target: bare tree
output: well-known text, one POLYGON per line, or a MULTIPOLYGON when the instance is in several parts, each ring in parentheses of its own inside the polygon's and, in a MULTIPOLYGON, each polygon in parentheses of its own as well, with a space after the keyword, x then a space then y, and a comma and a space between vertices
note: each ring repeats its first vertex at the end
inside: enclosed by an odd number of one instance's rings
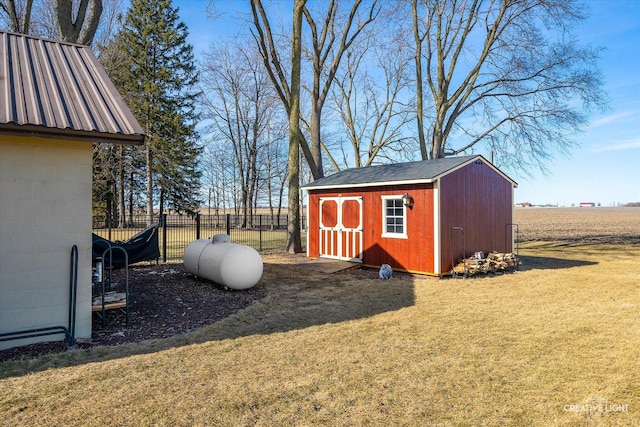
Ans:
POLYGON ((287 249, 288 253, 302 253, 301 234, 301 220, 299 187, 300 183, 300 153, 299 149, 303 142, 300 137, 302 134, 300 130, 300 92, 301 70, 302 30, 302 18, 306 0, 295 0, 293 10, 293 19, 291 69, 291 84, 289 118, 288 185, 288 216, 289 214, 287 249))
POLYGON ((333 103, 341 118, 345 134, 350 144, 341 144, 342 156, 342 166, 329 151, 327 155, 336 170, 346 167, 359 167, 371 165, 377 158, 382 157, 397 159, 398 155, 410 152, 409 146, 414 140, 406 135, 406 125, 415 117, 410 112, 414 107, 407 92, 410 82, 407 76, 407 59, 403 52, 406 46, 400 38, 396 37, 393 31, 387 28, 387 33, 379 31, 362 38, 361 42, 348 53, 344 70, 336 75, 333 93, 333 103))
POLYGON ((368 25, 372 23, 381 9, 376 0, 371 1, 363 16, 359 16, 359 9, 362 4, 361 0, 355 0, 347 16, 341 17, 339 13, 339 2, 332 0, 325 14, 318 14, 322 18, 320 27, 309 9, 305 7, 304 14, 311 33, 311 41, 310 48, 306 52, 310 58, 312 65, 313 84, 305 88, 311 96, 311 115, 310 120, 311 152, 319 174, 317 178, 323 176, 321 148, 321 123, 322 111, 342 59, 355 41, 368 25))
POLYGON ((54 9, 58 31, 61 40, 69 42, 87 45, 91 45, 95 36, 103 9, 102 0, 80 0, 76 10, 72 0, 54 0, 54 9))
POLYGON ((32 17, 32 26, 34 35, 51 39, 60 39, 60 35, 58 31, 58 27, 56 14, 54 6, 54 0, 39 0, 35 5, 32 17))
POLYGON ((287 179, 287 162, 288 158, 287 129, 287 122, 282 123, 282 118, 286 119, 282 114, 278 114, 273 118, 273 122, 268 128, 266 134, 266 141, 260 155, 259 163, 261 166, 261 181, 269 209, 272 226, 274 223, 274 219, 279 218, 283 207, 284 191, 286 187, 287 179))
POLYGON ((219 216, 221 209, 224 213, 231 204, 234 197, 235 183, 232 172, 235 168, 233 151, 227 141, 213 140, 205 146, 203 160, 203 175, 202 183, 207 193, 208 206, 214 208, 214 214, 219 216))
POLYGON ((258 188, 259 154, 267 143, 267 133, 276 110, 282 108, 276 97, 274 90, 260 62, 254 49, 244 47, 239 43, 235 44, 211 46, 205 60, 202 83, 202 91, 205 95, 202 99, 202 103, 211 121, 211 129, 215 138, 221 141, 226 141, 233 149, 234 164, 237 169, 241 192, 240 205, 243 215, 243 225, 248 226, 258 188))
POLYGON ((0 0, 0 22, 4 22, 9 31, 26 34, 84 44, 91 44, 96 39, 100 47, 107 44, 110 39, 117 30, 118 24, 118 16, 122 11, 122 0, 36 0, 0 0))
POLYGON ((589 106, 603 106, 602 80, 596 66, 597 51, 588 46, 583 47, 570 36, 571 25, 584 18, 582 5, 573 0, 472 0, 413 0, 411 6, 414 32, 420 149, 423 157, 438 158, 471 150, 480 142, 514 166, 526 166, 533 162, 544 170, 544 162, 555 149, 563 150, 571 146, 570 135, 586 124, 589 106), (434 121, 428 126, 420 122, 427 110, 433 111, 434 121), (553 40, 552 34, 560 34, 553 40))
MULTIPOLYGON (((303 45, 304 58, 309 64, 312 81, 302 84, 309 96, 310 116, 307 120, 309 128, 310 144, 303 135, 299 136, 302 150, 315 180, 323 176, 321 127, 322 119, 322 112, 336 74, 346 53, 368 25, 372 23, 380 10, 377 0, 369 1, 363 14, 360 8, 364 8, 362 0, 353 1, 351 8, 344 12, 340 9, 341 2, 330 0, 322 11, 313 11, 303 5, 304 18, 309 30, 310 42, 303 45)), ((267 12, 260 0, 251 0, 252 14, 254 22, 254 36, 260 48, 264 63, 286 109, 290 110, 290 90, 279 47, 274 35, 267 12)))
POLYGON ((120 29, 122 24, 120 19, 123 11, 123 0, 102 0, 102 4, 103 8, 100 19, 100 22, 95 34, 92 46, 99 56, 101 49, 109 43, 113 39, 120 29))
POLYGON ((15 0, 8 0, 4 1, 0 1, 0 8, 6 15, 6 20, 8 21, 9 29, 12 32, 25 34, 29 34, 29 28, 31 20, 31 15, 33 7, 33 0, 20 1, 16 2, 15 0))
POLYGON ((326 10, 319 14, 321 25, 317 23, 313 13, 307 8, 305 0, 296 0, 294 4, 292 40, 288 43, 292 46, 291 72, 287 73, 280 53, 281 47, 274 36, 269 17, 261 0, 250 0, 253 20, 253 35, 260 50, 265 68, 289 116, 290 145, 289 150, 288 197, 289 203, 288 252, 301 252, 299 179, 300 175, 299 156, 301 148, 314 179, 323 178, 321 127, 322 111, 335 76, 343 57, 360 34, 376 17, 380 9, 377 0, 369 2, 365 13, 359 14, 363 0, 355 0, 348 13, 340 14, 339 2, 332 0, 328 3, 326 10), (307 141, 300 128, 300 91, 303 47, 302 38, 302 20, 303 16, 308 25, 311 42, 304 51, 310 63, 312 82, 305 88, 310 97, 311 114, 308 120, 311 143, 307 141))

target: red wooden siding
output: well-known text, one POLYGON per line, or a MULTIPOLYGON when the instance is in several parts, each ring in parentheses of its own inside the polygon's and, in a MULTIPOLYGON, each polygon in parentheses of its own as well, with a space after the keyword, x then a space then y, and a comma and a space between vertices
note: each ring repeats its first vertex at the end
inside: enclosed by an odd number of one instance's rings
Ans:
MULTIPOLYGON (((508 252, 512 250, 513 192, 513 183, 479 158, 443 176, 434 184, 418 184, 330 190, 325 189, 309 190, 308 208, 309 215, 308 252, 311 258, 319 257, 319 198, 324 197, 362 197, 363 215, 363 254, 362 261, 364 265, 377 266, 388 264, 394 268, 413 272, 446 274, 450 270, 453 256, 454 262, 464 254, 470 257, 474 252, 482 251, 486 254, 492 251, 508 252), (383 237, 383 196, 401 196, 407 192, 414 200, 414 207, 406 211, 406 238, 383 237), (464 232, 464 248, 462 241, 462 232, 455 230, 452 238, 452 227, 461 227, 464 232), (439 261, 433 259, 439 253, 439 261)), ((342 215, 344 226, 357 227, 356 213, 359 205, 354 201, 346 201, 343 206, 342 215)), ((330 225, 336 222, 337 213, 324 211, 323 225, 330 225)))
MULTIPOLYGON (((427 273, 434 272, 434 256, 433 192, 431 183, 422 185, 377 187, 364 188, 357 191, 324 190, 310 191, 308 200, 309 214, 309 229, 308 236, 309 256, 316 259, 319 255, 318 231, 319 227, 319 197, 338 197, 363 196, 363 265, 379 266, 386 263, 397 269, 427 273), (406 224, 407 238, 395 238, 383 237, 383 196, 389 195, 401 197, 405 193, 409 193, 414 199, 413 209, 407 209, 406 224)), ((343 207, 343 221, 345 226, 356 226, 357 201, 346 201, 343 207)))
POLYGON ((451 227, 463 227, 466 257, 477 251, 482 251, 486 254, 492 251, 511 252, 511 226, 506 225, 512 223, 513 204, 511 183, 482 161, 476 161, 441 178, 440 182, 441 244, 441 272, 446 273, 451 267, 451 252, 455 260, 463 256, 462 232, 455 230, 451 239, 451 227))
POLYGON ((310 258, 319 258, 319 231, 320 227, 319 210, 319 195, 315 194, 309 193, 307 203, 308 219, 307 242, 307 253, 310 258))

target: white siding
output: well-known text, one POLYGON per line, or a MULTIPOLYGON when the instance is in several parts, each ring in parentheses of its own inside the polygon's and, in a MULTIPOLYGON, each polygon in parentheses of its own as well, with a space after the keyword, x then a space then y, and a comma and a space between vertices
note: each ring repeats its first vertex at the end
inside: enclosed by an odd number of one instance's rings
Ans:
MULTIPOLYGON (((28 137, 0 136, 0 332, 10 332, 40 327, 68 325, 70 260, 71 247, 77 244, 79 251, 78 293, 76 338, 88 338, 91 334, 91 205, 92 151, 90 143, 28 137)), ((0 342, 0 349, 28 343, 24 341, 0 342)), ((53 339, 61 340, 63 336, 53 336, 39 340, 53 339)))

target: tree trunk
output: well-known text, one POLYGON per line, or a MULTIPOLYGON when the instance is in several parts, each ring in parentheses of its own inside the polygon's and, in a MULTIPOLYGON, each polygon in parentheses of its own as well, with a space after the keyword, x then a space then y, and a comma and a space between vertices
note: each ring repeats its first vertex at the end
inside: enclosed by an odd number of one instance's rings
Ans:
POLYGON ((29 30, 33 0, 26 0, 23 16, 19 16, 18 13, 15 0, 7 0, 6 3, 0 1, 0 9, 3 9, 7 13, 9 20, 9 28, 11 32, 23 34, 28 34, 29 30))
POLYGON ((146 209, 147 219, 147 225, 151 225, 153 221, 153 169, 153 164, 152 162, 153 158, 152 153, 151 142, 149 141, 146 145, 146 162, 147 166, 146 171, 146 180, 147 186, 146 190, 147 194, 147 205, 146 209))
POLYGON ((118 210, 120 218, 120 226, 124 228, 126 225, 126 218, 125 195, 125 186, 126 188, 124 164, 125 160, 125 148, 121 145, 119 148, 118 175, 118 210))
POLYGON ((427 160, 428 158, 424 129, 424 116, 423 93, 422 59, 422 39, 419 34, 419 20, 417 14, 417 0, 412 0, 412 12, 414 37, 416 48, 415 56, 416 88, 416 112, 418 136, 418 142, 422 160, 427 160))
POLYGON ((322 163, 321 140, 321 115, 322 107, 316 103, 312 109, 310 124, 311 141, 311 145, 310 149, 312 158, 315 165, 315 174, 313 174, 314 180, 324 177, 323 165, 322 163))
POLYGON ((289 123, 289 141, 288 174, 289 193, 288 198, 288 209, 289 213, 287 251, 291 253, 302 253, 300 222, 299 177, 300 142, 298 137, 301 133, 299 128, 300 112, 301 42, 301 33, 303 10, 306 0, 295 0, 293 14, 293 32, 291 78, 291 95, 289 123))
POLYGON ((134 191, 135 187, 134 178, 135 178, 133 169, 131 169, 129 177, 129 189, 128 212, 129 218, 127 226, 133 226, 134 220, 134 196, 135 192, 134 191))
POLYGON ((242 193, 242 220, 241 227, 243 228, 247 228, 248 226, 248 211, 251 201, 249 197, 248 188, 247 189, 244 185, 241 191, 242 193))
POLYGON ((102 5, 102 0, 81 0, 78 7, 77 14, 74 20, 73 11, 73 2, 70 0, 54 0, 54 11, 60 39, 67 42, 89 45, 92 43, 99 23, 103 8, 102 5), (87 16, 87 8, 89 9, 87 16))
POLYGON ((446 115, 446 111, 442 105, 438 110, 434 124, 433 133, 431 143, 431 159, 444 158, 445 156, 445 149, 447 136, 444 129, 445 125, 446 115))
POLYGON ((97 31, 100 20, 102 13, 103 8, 102 4, 102 0, 91 0, 89 7, 89 12, 86 23, 85 25, 82 25, 77 43, 85 45, 90 45, 93 43, 93 39, 97 31))

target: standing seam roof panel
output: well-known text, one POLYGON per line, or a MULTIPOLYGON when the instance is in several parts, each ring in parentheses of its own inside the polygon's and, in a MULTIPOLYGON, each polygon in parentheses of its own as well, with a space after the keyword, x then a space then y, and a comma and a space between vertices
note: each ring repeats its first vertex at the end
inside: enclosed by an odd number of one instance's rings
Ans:
POLYGON ((16 52, 19 60, 16 61, 17 69, 14 75, 14 79, 20 83, 18 85, 23 95, 17 98, 17 106, 30 121, 36 121, 35 115, 32 113, 35 96, 33 89, 33 82, 31 73, 28 64, 28 55, 21 55, 21 52, 26 51, 27 47, 25 40, 19 40, 23 46, 17 47, 16 52))
POLYGON ((12 105, 10 98, 8 75, 9 62, 7 45, 9 40, 5 37, 0 37, 0 50, 5 54, 0 56, 0 119, 3 124, 9 121, 9 106, 12 105))
POLYGON ((46 118, 42 102, 43 95, 40 82, 41 80, 40 76, 41 72, 40 57, 37 53, 38 48, 37 44, 29 43, 25 40, 25 53, 23 75, 28 81, 29 93, 25 92, 25 101, 32 101, 29 105, 30 120, 39 125, 46 125, 46 118))
POLYGON ((59 129, 70 135, 69 131, 82 131, 84 136, 94 140, 117 140, 132 142, 143 142, 144 132, 89 47, 52 41, 0 31, 0 128, 16 132, 22 131, 32 133, 37 132, 37 127, 42 127, 42 132, 52 134, 59 129))
POLYGON ((78 107, 81 106, 81 100, 76 82, 74 82, 73 75, 68 63, 67 59, 62 46, 58 44, 52 47, 59 52, 51 58, 57 59, 54 63, 57 67, 57 79, 60 83, 58 86, 62 92, 66 112, 69 119, 69 127, 74 129, 78 128, 91 131, 94 127, 88 127, 81 117, 82 113, 78 107))
POLYGON ((84 124, 83 128, 87 129, 96 130, 100 128, 97 120, 91 112, 96 111, 98 107, 94 99, 91 95, 88 85, 88 80, 86 74, 86 68, 83 63, 79 60, 79 56, 76 50, 71 50, 67 49, 65 52, 65 56, 68 64, 76 64, 73 68, 77 72, 69 74, 74 83, 73 87, 77 89, 78 102, 78 106, 85 107, 77 109, 84 124))
MULTIPOLYGON (((114 133, 125 133, 131 129, 125 129, 119 125, 116 117, 122 117, 120 107, 110 95, 109 87, 105 83, 99 70, 102 67, 97 67, 98 63, 93 57, 87 54, 86 50, 80 50, 78 53, 85 66, 86 75, 87 81, 91 81, 92 85, 89 86, 89 89, 93 88, 95 96, 89 98, 101 104, 99 108, 106 113, 96 118, 102 120, 102 126, 114 133)), ((119 121, 124 123, 124 120, 119 121)))
POLYGON ((71 127, 71 122, 69 117, 68 117, 63 95, 59 86, 59 82, 56 77, 55 73, 53 71, 55 67, 51 52, 52 46, 42 42, 42 46, 46 61, 43 61, 42 72, 46 76, 49 83, 49 94, 54 101, 50 105, 49 111, 53 121, 47 124, 48 127, 53 127, 63 129, 71 127))
POLYGON ((45 47, 41 41, 37 43, 33 43, 33 50, 38 52, 34 57, 34 61, 38 62, 34 68, 34 74, 39 83, 38 88, 38 100, 40 104, 42 119, 41 125, 46 126, 56 125, 55 117, 52 113, 53 110, 52 105, 59 105, 59 99, 52 101, 51 96, 54 93, 52 89, 54 87, 53 82, 49 79, 50 74, 44 72, 46 58, 45 47))
POLYGON ((99 63, 95 57, 84 52, 87 57, 87 61, 93 70, 92 76, 94 79, 96 86, 100 88, 110 106, 107 110, 114 123, 114 128, 124 133, 134 133, 135 130, 131 123, 126 118, 126 113, 129 109, 120 96, 116 97, 111 96, 116 90, 113 84, 107 75, 104 69, 99 63))

